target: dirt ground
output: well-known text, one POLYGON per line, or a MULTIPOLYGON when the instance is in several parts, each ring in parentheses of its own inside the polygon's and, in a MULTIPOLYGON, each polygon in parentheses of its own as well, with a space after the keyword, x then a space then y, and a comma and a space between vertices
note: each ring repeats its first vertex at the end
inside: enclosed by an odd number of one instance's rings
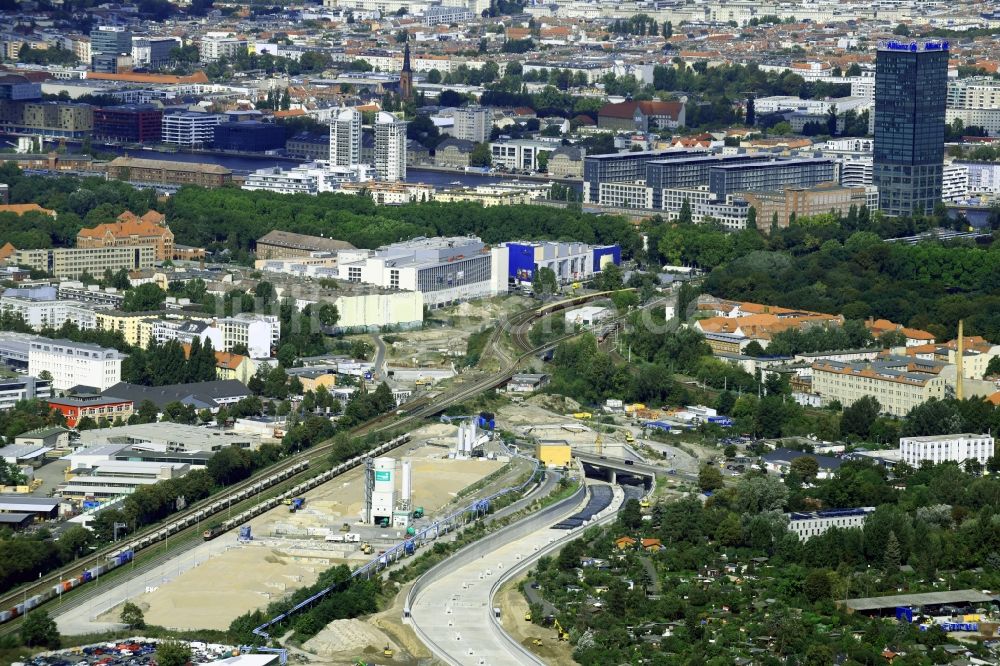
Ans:
POLYGON ((433 321, 424 329, 387 334, 382 337, 387 342, 387 358, 394 367, 449 367, 453 361, 465 356, 469 335, 494 325, 501 316, 522 310, 531 300, 520 297, 509 298, 481 300, 462 303, 452 307, 434 311, 432 315, 433 321))
MULTIPOLYGON (((600 425, 594 421, 586 421, 573 418, 572 414, 580 407, 571 400, 564 400, 556 396, 547 396, 541 395, 532 397, 520 403, 502 407, 497 414, 498 427, 510 430, 520 435, 528 436, 542 440, 565 440, 573 449, 590 453, 595 452, 597 433, 594 429, 600 425)), ((616 450, 626 445, 624 430, 620 430, 613 433, 601 433, 603 451, 611 455, 621 454, 616 450)))
MULTIPOLYGON (((143 609, 149 623, 178 629, 212 628, 225 629, 235 617, 269 603, 315 581, 323 570, 340 563, 356 564, 365 559, 355 544, 326 543, 323 538, 328 531, 339 533, 341 525, 346 522, 368 539, 385 530, 356 524, 363 509, 363 469, 357 468, 307 493, 305 508, 293 514, 284 506, 276 507, 251 521, 254 543, 242 546, 236 545, 132 600, 143 609)), ((414 446, 398 449, 393 457, 410 459, 412 463, 412 506, 423 506, 430 516, 456 498, 458 492, 504 466, 504 462, 481 459, 447 460, 448 447, 428 445, 426 441, 451 444, 457 427, 435 424, 414 432, 414 446)), ((116 608, 108 613, 111 622, 118 616, 116 608)))
POLYGON ((496 601, 501 609, 501 623, 504 629, 516 640, 535 654, 549 666, 572 666, 576 664, 572 657, 572 646, 567 642, 559 642, 556 630, 526 621, 524 617, 529 608, 527 601, 517 587, 526 579, 522 576, 503 585, 498 592, 496 601), (536 646, 533 641, 540 638, 542 645, 536 646))
POLYGON ((310 663, 318 663, 354 666, 359 658, 378 664, 409 665, 438 663, 419 640, 410 627, 401 621, 404 600, 411 585, 407 585, 399 590, 391 607, 364 620, 342 620, 333 622, 302 646, 301 651, 310 657, 310 663), (395 653, 391 659, 385 657, 382 652, 385 646, 391 647, 395 653))

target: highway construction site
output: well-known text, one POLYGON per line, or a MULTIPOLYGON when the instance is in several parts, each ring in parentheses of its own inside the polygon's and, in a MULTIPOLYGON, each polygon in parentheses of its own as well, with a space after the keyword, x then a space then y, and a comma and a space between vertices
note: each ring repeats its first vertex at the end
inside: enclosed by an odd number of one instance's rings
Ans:
MULTIPOLYGON (((251 539, 238 539, 238 530, 221 535, 217 540, 228 542, 223 549, 210 541, 177 558, 175 570, 168 568, 164 576, 145 581, 131 600, 142 608, 148 623, 175 629, 227 629, 233 619, 314 582, 322 571, 342 563, 354 567, 370 560, 380 552, 399 544, 407 535, 406 525, 385 526, 363 522, 366 503, 365 467, 357 467, 304 494, 301 509, 283 504, 249 521, 251 539)), ((409 525, 418 527, 445 513, 450 505, 469 501, 474 493, 462 494, 491 474, 498 475, 483 487, 484 492, 526 471, 502 456, 491 458, 455 457, 457 425, 430 424, 413 431, 409 443, 377 461, 388 469, 409 469, 409 525), (423 516, 414 520, 415 510, 423 516)), ((363 643, 372 631, 345 626, 329 628, 344 635, 332 641, 328 631, 316 637, 313 647, 323 653, 341 644, 363 643)), ((117 606, 99 616, 100 622, 117 622, 117 606)))

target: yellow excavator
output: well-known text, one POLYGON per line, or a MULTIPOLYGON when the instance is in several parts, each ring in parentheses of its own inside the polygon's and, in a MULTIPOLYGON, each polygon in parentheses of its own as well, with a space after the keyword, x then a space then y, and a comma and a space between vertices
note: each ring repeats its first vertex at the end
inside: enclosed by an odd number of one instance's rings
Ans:
POLYGON ((532 615, 530 611, 527 611, 524 615, 524 619, 527 623, 532 621, 532 615))
POLYGON ((560 641, 568 641, 570 637, 568 632, 564 630, 564 629, 556 618, 553 625, 554 629, 557 631, 558 637, 560 641))
POLYGON ((388 645, 386 645, 383 650, 383 656, 386 658, 393 658, 394 654, 394 650, 388 645))

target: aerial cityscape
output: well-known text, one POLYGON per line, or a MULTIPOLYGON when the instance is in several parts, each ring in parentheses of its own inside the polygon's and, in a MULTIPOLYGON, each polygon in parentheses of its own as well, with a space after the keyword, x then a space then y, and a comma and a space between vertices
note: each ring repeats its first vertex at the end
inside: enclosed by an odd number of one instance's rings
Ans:
POLYGON ((287 0, 0 0, 0 666, 335 666, 930 666, 1000 665, 1000 334, 1000 6, 989 2, 661 0, 287 0))

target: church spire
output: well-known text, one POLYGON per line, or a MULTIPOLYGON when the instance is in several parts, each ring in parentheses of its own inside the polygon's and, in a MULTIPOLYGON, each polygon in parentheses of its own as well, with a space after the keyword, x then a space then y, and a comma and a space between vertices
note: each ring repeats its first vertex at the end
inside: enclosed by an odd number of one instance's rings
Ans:
POLYGON ((407 40, 404 47, 404 56, 403 61, 402 72, 411 72, 410 56, 410 52, 409 45, 407 40))

